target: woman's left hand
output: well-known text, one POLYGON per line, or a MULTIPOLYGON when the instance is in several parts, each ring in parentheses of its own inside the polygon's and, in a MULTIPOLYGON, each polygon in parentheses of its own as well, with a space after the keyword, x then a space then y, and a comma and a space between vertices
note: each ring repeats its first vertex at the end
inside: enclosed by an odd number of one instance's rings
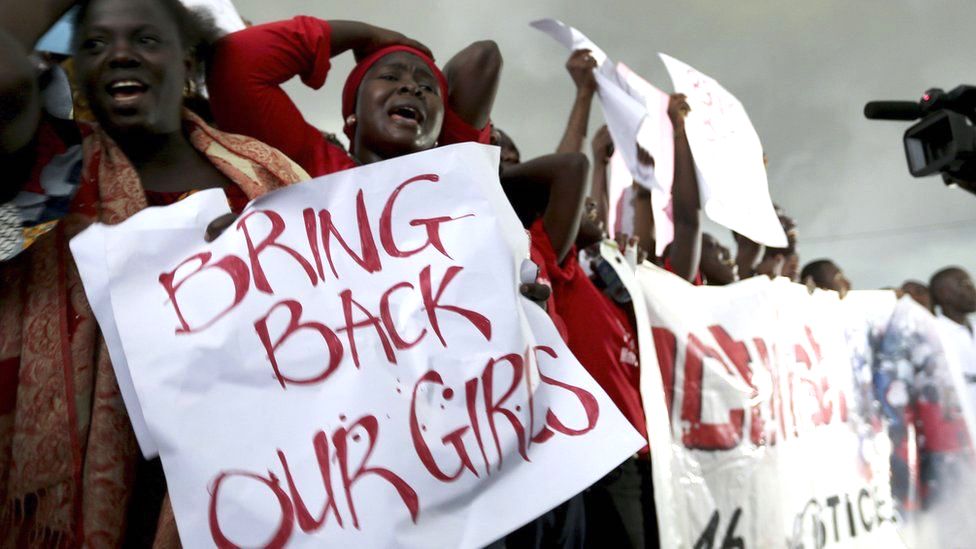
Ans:
POLYGON ((217 239, 238 217, 238 215, 233 213, 228 213, 217 218, 208 225, 206 230, 205 237, 206 242, 211 242, 217 239))

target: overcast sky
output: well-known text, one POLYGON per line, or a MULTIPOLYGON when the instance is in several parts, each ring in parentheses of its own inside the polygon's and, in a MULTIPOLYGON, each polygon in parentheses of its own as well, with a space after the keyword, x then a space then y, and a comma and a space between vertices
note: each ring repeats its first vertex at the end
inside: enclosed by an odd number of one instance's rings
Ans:
MULTIPOLYGON (((864 102, 874 99, 917 99, 927 87, 950 89, 959 83, 976 83, 976 2, 969 0, 639 0, 592 2, 577 0, 493 1, 442 0, 429 2, 285 0, 234 0, 243 16, 258 24, 304 13, 328 19, 355 19, 398 30, 427 44, 442 62, 475 39, 496 39, 506 59, 502 82, 492 119, 518 142, 524 158, 553 151, 562 133, 575 90, 563 66, 567 56, 561 46, 527 25, 534 18, 555 17, 582 30, 616 60, 622 61, 667 92, 673 88, 655 52, 666 52, 715 78, 744 103, 770 157, 769 174, 771 195, 799 222, 801 263, 827 256, 838 262, 858 289, 897 285, 907 278, 927 279, 939 267, 958 263, 976 275, 976 196, 944 187, 939 178, 914 179, 908 174, 901 139, 907 123, 867 121, 861 114, 864 102)), ((339 91, 352 63, 350 54, 336 61, 325 89, 311 92, 295 81, 287 87, 309 120, 323 129, 341 134, 339 91)), ((590 133, 601 123, 602 113, 595 106, 590 133)), ((720 240, 731 241, 727 231, 712 226, 720 240)))

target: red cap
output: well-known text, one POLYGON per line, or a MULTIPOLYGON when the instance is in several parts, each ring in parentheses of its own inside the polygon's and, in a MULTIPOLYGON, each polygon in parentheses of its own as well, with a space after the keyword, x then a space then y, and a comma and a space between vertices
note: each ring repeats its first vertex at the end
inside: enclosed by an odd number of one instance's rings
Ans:
POLYGON ((402 51, 414 55, 422 60, 431 70, 438 81, 441 100, 446 105, 448 90, 447 79, 432 59, 418 49, 404 45, 394 45, 376 51, 365 58, 356 65, 345 82, 342 95, 342 113, 344 124, 344 132, 352 143, 354 134, 352 126, 345 125, 345 121, 355 110, 359 87, 367 71, 380 59, 390 54, 402 51))

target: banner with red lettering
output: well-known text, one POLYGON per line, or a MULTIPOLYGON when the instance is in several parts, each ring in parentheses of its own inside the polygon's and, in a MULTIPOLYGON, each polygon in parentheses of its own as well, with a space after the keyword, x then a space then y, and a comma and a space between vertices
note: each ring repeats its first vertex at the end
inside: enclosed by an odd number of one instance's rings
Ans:
POLYGON ((654 266, 639 266, 637 276, 650 323, 663 391, 646 382, 642 388, 646 408, 663 399, 671 421, 662 434, 660 424, 649 423, 654 465, 669 472, 656 477, 655 493, 663 547, 725 548, 772 547, 904 547, 891 490, 890 460, 893 446, 874 403, 870 358, 861 369, 853 366, 858 337, 883 329, 894 308, 894 295, 887 293, 841 301, 834 292, 808 293, 805 287, 782 279, 754 278, 726 287, 696 287, 654 266), (864 309, 880 311, 874 324, 864 309), (653 444, 662 439, 671 444, 653 444))
POLYGON ((203 191, 171 207, 146 209, 117 227, 96 226, 71 243, 90 298, 107 337, 130 414, 144 418, 140 443, 160 453, 184 546, 480 547, 494 541, 586 488, 646 444, 567 349, 544 311, 518 294, 528 239, 500 188, 497 148, 465 143, 361 167, 286 188, 254 201, 216 242, 203 242, 206 225, 229 210, 221 191, 203 191))

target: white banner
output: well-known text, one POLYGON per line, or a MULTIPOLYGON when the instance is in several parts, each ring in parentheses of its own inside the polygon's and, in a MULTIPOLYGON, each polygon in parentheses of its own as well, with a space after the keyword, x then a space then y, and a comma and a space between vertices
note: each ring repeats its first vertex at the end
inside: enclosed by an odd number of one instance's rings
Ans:
POLYGON ((645 443, 566 348, 545 313, 518 294, 520 265, 528 255, 527 239, 498 184, 498 148, 466 143, 374 164, 293 186, 257 199, 219 239, 209 245, 201 238, 208 223, 228 210, 221 191, 204 191, 168 208, 148 208, 117 227, 95 227, 72 246, 102 329, 114 317, 120 342, 135 393, 126 398, 127 408, 141 407, 149 439, 159 448, 183 545, 188 547, 284 545, 299 547, 478 547, 490 543, 588 487, 645 443))
MULTIPOLYGON (((663 399, 671 420, 664 433, 649 422, 654 465, 669 470, 662 487, 657 472, 655 490, 663 547, 716 548, 741 547, 903 547, 889 481, 891 442, 882 424, 863 412, 862 397, 870 398, 871 379, 858 378, 852 364, 845 323, 858 315, 854 299, 849 307, 830 292, 809 295, 803 286, 759 276, 727 287, 695 287, 669 273, 645 263, 637 272, 650 323, 664 393, 649 383, 641 388, 646 407, 663 399), (654 446, 655 437, 665 437, 671 444, 654 446)), ((880 302, 890 316, 894 299, 890 294, 880 302)))
POLYGON ((691 111, 685 122, 687 136, 694 156, 698 177, 702 209, 710 219, 761 244, 782 248, 787 247, 787 239, 771 202, 760 140, 742 104, 715 80, 684 63, 662 53, 661 57, 672 79, 675 92, 686 94, 691 111))

